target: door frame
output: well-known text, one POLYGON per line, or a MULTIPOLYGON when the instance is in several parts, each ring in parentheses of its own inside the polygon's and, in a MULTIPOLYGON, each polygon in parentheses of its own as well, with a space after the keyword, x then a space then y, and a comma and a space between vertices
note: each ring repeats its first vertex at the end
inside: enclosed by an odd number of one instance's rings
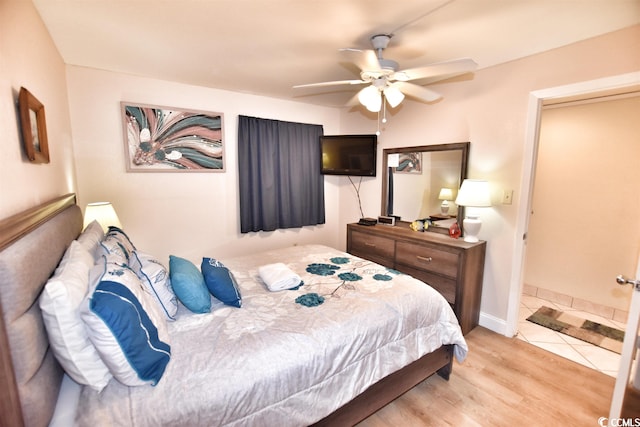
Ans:
POLYGON ((576 96, 586 96, 593 93, 636 86, 640 85, 640 72, 634 72, 625 74, 550 88, 531 92, 529 96, 527 122, 523 155, 523 164, 520 191, 521 196, 517 211, 515 239, 509 290, 505 336, 512 337, 517 333, 519 310, 524 281, 524 269, 526 246, 526 234, 528 230, 535 178, 535 172, 537 157, 542 106, 545 100, 576 96))

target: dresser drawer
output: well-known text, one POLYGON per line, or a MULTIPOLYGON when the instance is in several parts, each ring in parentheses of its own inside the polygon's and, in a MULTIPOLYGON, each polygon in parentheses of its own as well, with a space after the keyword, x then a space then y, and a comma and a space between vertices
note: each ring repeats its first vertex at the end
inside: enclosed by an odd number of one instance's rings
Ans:
POLYGON ((454 306, 456 302, 456 294, 457 284, 456 280, 437 275, 421 269, 417 269, 406 266, 401 266, 400 268, 402 272, 411 276, 424 282, 442 294, 449 304, 454 306))
POLYGON ((406 265, 418 269, 436 273, 450 277, 455 280, 457 277, 459 262, 459 257, 458 253, 438 249, 425 245, 421 245, 405 242, 398 242, 396 252, 396 263, 406 265))
POLYGON ((352 231, 350 241, 349 252, 355 255, 372 260, 388 267, 393 267, 395 250, 395 241, 392 239, 378 236, 356 231, 352 231))

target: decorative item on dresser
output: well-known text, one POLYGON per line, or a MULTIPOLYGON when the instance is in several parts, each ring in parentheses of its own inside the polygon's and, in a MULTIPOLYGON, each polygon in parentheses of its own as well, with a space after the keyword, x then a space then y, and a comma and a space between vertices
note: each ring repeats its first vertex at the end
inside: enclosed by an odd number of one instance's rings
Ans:
POLYGON ((454 239, 438 233, 419 233, 400 226, 391 227, 379 225, 367 228, 357 224, 347 224, 347 252, 408 274, 425 282, 441 293, 451 305, 459 321, 463 334, 467 334, 478 324, 479 318, 486 245, 484 241, 472 243, 454 239))

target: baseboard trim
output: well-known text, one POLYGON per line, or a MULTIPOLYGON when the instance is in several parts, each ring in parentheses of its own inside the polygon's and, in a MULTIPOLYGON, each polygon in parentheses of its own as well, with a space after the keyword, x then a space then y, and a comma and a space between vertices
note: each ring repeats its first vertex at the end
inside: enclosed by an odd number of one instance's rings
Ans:
POLYGON ((628 319, 628 311, 605 305, 592 302, 591 301, 531 285, 524 284, 523 295, 533 296, 551 302, 574 308, 575 309, 603 317, 612 320, 623 323, 627 323, 628 319))
POLYGON ((488 329, 492 331, 508 337, 512 337, 516 332, 508 333, 507 322, 503 319, 501 319, 491 315, 481 312, 479 318, 479 325, 488 329))

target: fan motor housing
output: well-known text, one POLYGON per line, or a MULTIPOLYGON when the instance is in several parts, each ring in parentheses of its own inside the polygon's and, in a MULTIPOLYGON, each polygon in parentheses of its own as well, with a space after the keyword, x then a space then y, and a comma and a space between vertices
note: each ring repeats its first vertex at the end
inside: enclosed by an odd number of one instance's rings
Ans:
POLYGON ((384 70, 390 70, 394 72, 397 71, 398 67, 398 63, 395 61, 387 59, 381 59, 383 58, 379 59, 380 67, 384 70))
POLYGON ((391 38, 391 35, 387 34, 379 34, 371 37, 371 41, 372 45, 376 50, 381 49, 386 49, 388 45, 391 38))

